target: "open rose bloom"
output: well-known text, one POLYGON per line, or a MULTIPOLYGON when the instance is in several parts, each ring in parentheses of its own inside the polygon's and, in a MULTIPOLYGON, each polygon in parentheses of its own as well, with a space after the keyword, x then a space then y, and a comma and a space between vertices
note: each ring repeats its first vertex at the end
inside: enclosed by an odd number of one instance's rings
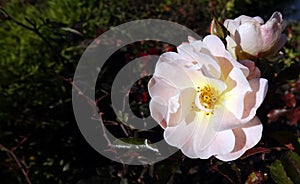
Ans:
POLYGON ((262 57, 272 59, 274 56, 276 59, 276 55, 286 42, 286 36, 282 32, 286 26, 286 21, 284 21, 280 12, 275 12, 268 21, 264 23, 263 19, 259 17, 251 17, 242 15, 235 19, 234 20, 230 19, 225 20, 224 25, 230 33, 230 36, 226 37, 227 44, 227 48, 236 59, 240 60, 248 58, 258 58, 262 57))
POLYGON ((189 43, 184 43, 177 47, 178 53, 172 52, 167 52, 162 55, 157 63, 154 74, 149 83, 149 92, 151 97, 150 106, 151 115, 164 129, 164 137, 167 143, 180 149, 187 157, 205 159, 214 156, 221 160, 226 161, 234 160, 240 157, 244 152, 257 144, 261 138, 262 132, 262 125, 259 119, 255 116, 257 108, 261 105, 267 90, 267 80, 260 77, 259 70, 252 61, 246 60, 237 62, 225 48, 220 39, 216 36, 211 35, 205 37, 202 42, 189 38, 189 43))

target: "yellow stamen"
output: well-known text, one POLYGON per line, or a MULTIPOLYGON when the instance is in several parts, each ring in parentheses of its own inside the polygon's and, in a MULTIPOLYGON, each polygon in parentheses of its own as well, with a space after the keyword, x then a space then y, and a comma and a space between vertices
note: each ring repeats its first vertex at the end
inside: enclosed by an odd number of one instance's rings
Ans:
POLYGON ((219 92, 214 88, 209 85, 205 85, 203 88, 197 87, 197 93, 198 93, 196 98, 199 98, 195 100, 199 102, 198 103, 193 102, 192 107, 193 110, 197 112, 204 111, 206 115, 210 115, 213 114, 214 107, 218 99, 219 92))

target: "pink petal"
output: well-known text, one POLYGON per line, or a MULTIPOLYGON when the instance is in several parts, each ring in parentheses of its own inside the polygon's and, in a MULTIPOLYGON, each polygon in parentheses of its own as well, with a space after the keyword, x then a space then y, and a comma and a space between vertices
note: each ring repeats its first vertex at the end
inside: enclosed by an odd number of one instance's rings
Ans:
POLYGON ((243 155, 247 150, 253 147, 260 141, 262 134, 262 130, 263 128, 260 120, 256 117, 242 127, 241 126, 241 130, 237 130, 235 133, 236 146, 233 151, 227 154, 222 154, 216 155, 217 158, 223 161, 231 161, 236 159, 243 155), (240 133, 242 129, 243 133, 240 133))
POLYGON ((148 84, 148 88, 149 94, 151 97, 158 96, 164 99, 168 99, 172 97, 173 96, 177 95, 179 92, 176 88, 171 85, 168 81, 162 78, 154 76, 154 77, 151 78, 148 84))
POLYGON ((167 124, 165 120, 166 118, 166 114, 168 109, 167 108, 167 104, 164 99, 161 98, 156 96, 152 98, 149 104, 149 107, 151 115, 154 120, 159 123, 159 124, 162 128, 166 128, 167 124))
POLYGON ((224 24, 224 25, 230 33, 231 35, 232 36, 233 36, 238 28, 239 24, 240 26, 239 22, 229 19, 225 20, 223 24, 224 24))
POLYGON ((250 60, 240 60, 239 62, 245 66, 249 69, 249 75, 247 77, 248 80, 256 78, 260 78, 261 74, 259 68, 257 67, 256 66, 254 62, 250 60))
POLYGON ((244 121, 248 121, 252 119, 255 115, 258 108, 262 103, 264 99, 267 92, 268 85, 268 81, 266 79, 260 78, 256 78, 248 81, 251 87, 252 91, 246 94, 244 101, 244 110, 243 115, 242 117, 244 121))

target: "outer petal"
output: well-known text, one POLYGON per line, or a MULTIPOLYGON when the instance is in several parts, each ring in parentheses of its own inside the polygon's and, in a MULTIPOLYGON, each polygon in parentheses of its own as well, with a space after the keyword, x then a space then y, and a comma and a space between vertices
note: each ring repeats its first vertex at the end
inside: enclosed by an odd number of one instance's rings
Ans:
POLYGON ((166 114, 168 110, 167 108, 167 104, 164 99, 163 99, 159 97, 152 97, 152 98, 149 104, 149 107, 151 115, 154 120, 159 123, 159 124, 162 128, 166 128, 167 126, 167 124, 165 120, 166 118, 166 114))
POLYGON ((230 130, 226 130, 224 131, 218 132, 215 138, 211 144, 204 150, 198 153, 199 157, 204 159, 214 155, 225 154, 229 153, 230 152, 234 149, 235 143, 235 137, 232 131, 230 130))
POLYGON ((181 149, 186 145, 195 132, 195 122, 190 123, 188 124, 184 122, 180 122, 177 126, 171 127, 166 127, 165 131, 164 132, 164 138, 166 142, 170 145, 174 146, 181 149))
POLYGON ((228 19, 224 21, 224 25, 230 33, 231 35, 235 35, 234 34, 240 24, 239 23, 239 22, 229 19, 228 19))
POLYGON ((252 92, 246 94, 244 101, 244 110, 242 119, 245 121, 248 121, 252 119, 255 115, 258 108, 262 103, 264 99, 267 92, 268 85, 268 81, 265 79, 261 78, 257 78, 249 81, 250 87, 251 85, 252 92))
POLYGON ((169 52, 160 56, 160 58, 157 64, 155 69, 154 76, 166 79, 173 86, 179 89, 185 89, 183 88, 193 87, 194 85, 188 74, 186 73, 185 69, 181 66, 181 62, 185 62, 184 61, 181 56, 176 53, 173 53, 169 52))
POLYGON ((236 146, 232 152, 226 154, 222 154, 216 155, 217 158, 223 161, 229 161, 234 160, 238 158, 243 155, 246 151, 254 146, 258 143, 261 138, 262 134, 262 129, 263 129, 262 125, 260 121, 256 116, 255 118, 245 125, 237 130, 238 133, 235 134, 235 144, 236 146), (240 132, 242 131, 243 133, 240 132))
POLYGON ((247 77, 248 81, 249 80, 256 78, 260 78, 261 74, 259 68, 257 67, 256 66, 254 62, 250 60, 240 60, 242 61, 238 61, 249 69, 249 75, 247 77))
POLYGON ((156 76, 151 78, 148 84, 148 88, 149 94, 151 97, 158 96, 166 100, 176 95, 180 92, 166 80, 162 78, 156 76))

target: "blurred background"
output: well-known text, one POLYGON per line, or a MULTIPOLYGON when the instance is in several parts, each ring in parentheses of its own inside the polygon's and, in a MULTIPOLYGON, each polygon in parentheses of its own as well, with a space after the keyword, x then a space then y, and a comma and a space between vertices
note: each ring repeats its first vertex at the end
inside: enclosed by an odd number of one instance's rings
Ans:
MULTIPOLYGON (((6 184, 41 183, 75 184, 96 183, 213 183, 300 183, 300 134, 299 130, 300 112, 300 82, 299 78, 300 70, 300 35, 300 0, 294 0, 225 0, 160 0, 135 1, 131 0, 88 0, 84 1, 68 0, 0 0, 0 11, 0 183, 6 184), (187 158, 179 151, 170 158, 152 165, 138 166, 129 166, 109 160, 98 153, 87 143, 80 132, 74 117, 72 107, 72 78, 81 56, 90 43, 102 33, 115 26, 134 20, 150 18, 168 20, 184 25, 203 37, 208 34, 213 11, 218 21, 223 21, 227 18, 234 18, 242 14, 250 16, 261 16, 266 22, 274 11, 280 11, 288 22, 285 32, 289 40, 282 50, 284 57, 275 63, 262 62, 259 64, 263 77, 269 79, 269 91, 265 101, 258 111, 258 115, 264 126, 263 138, 255 148, 250 150, 241 158, 232 162, 221 162, 214 158, 204 160, 187 158)), ((159 55, 167 51, 176 51, 176 46, 154 41, 145 41, 128 45, 111 56, 99 75, 96 88, 97 105, 105 126, 118 138, 146 138, 153 142, 162 139, 162 129, 158 126, 148 132, 140 132, 129 126, 127 114, 115 113, 111 107, 110 93, 112 81, 120 69, 135 58, 150 55, 159 55)), ((130 105, 134 113, 140 117, 149 117, 148 103, 150 99, 147 90, 147 83, 150 77, 144 77, 132 86, 129 96, 130 105)), ((141 67, 148 67, 146 61, 141 67)))

